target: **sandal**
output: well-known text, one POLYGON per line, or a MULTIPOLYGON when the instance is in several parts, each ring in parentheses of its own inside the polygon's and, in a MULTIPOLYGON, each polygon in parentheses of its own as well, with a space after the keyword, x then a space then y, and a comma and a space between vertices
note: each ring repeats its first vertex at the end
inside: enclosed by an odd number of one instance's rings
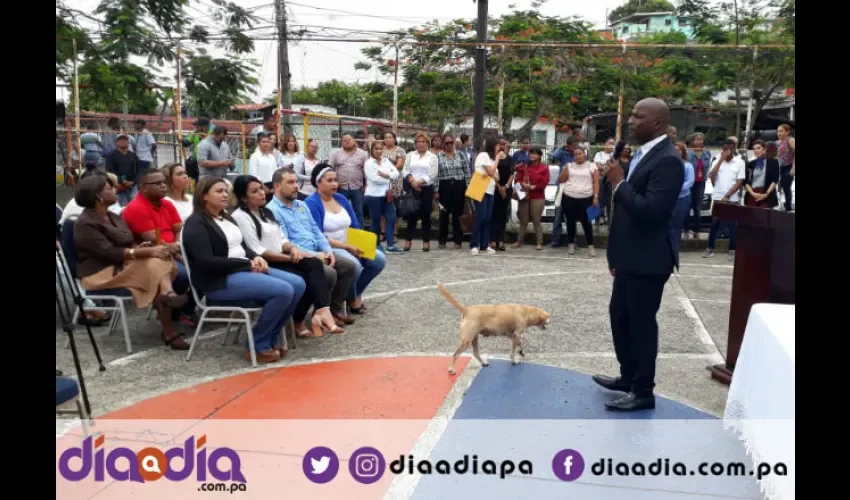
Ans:
POLYGON ((285 347, 281 346, 274 346, 273 345, 272 350, 277 352, 281 359, 287 355, 288 351, 289 350, 285 347))
POLYGON ((353 307, 349 302, 348 306, 348 310, 353 314, 361 315, 363 314, 368 310, 365 304, 361 302, 361 304, 359 308, 357 308, 353 307))
POLYGON ((180 334, 179 332, 175 333, 172 337, 166 338, 164 332, 162 332, 161 337, 165 344, 165 345, 170 347, 174 350, 188 350, 190 346, 186 341, 180 334))
POLYGON ((312 330, 312 337, 323 337, 323 330, 327 330, 331 334, 342 334, 346 331, 338 325, 334 324, 333 328, 329 328, 321 322, 318 318, 314 318, 311 322, 312 330))

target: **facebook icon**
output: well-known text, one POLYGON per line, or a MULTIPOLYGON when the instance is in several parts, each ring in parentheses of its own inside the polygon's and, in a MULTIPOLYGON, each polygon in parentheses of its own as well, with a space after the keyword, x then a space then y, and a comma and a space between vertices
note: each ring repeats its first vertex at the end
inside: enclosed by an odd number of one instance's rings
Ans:
POLYGON ((569 449, 565 449, 558 452, 553 459, 552 464, 553 471, 560 480, 571 482, 579 478, 583 473, 585 466, 584 460, 581 454, 575 450, 569 449))

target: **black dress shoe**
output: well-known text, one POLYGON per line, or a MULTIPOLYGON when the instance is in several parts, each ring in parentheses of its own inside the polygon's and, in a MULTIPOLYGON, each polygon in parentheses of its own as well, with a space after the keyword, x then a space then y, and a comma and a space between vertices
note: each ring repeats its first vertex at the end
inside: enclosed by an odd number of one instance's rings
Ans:
POLYGON ((611 391, 626 392, 630 392, 631 388, 630 384, 623 382, 621 378, 615 378, 602 375, 594 375, 592 378, 597 384, 611 391))
POLYGON ((633 393, 629 393, 629 394, 619 399, 607 402, 605 404, 606 409, 613 411, 621 411, 626 412, 651 409, 655 409, 655 400, 654 396, 637 396, 633 393))

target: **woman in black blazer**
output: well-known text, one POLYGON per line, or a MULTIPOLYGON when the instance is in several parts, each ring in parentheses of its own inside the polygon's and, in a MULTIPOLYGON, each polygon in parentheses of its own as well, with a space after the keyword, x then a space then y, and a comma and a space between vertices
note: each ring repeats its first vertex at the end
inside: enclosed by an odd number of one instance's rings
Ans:
POLYGON ((747 163, 744 187, 745 191, 745 205, 753 207, 772 208, 778 205, 778 199, 776 190, 779 180, 779 164, 776 157, 777 149, 775 144, 766 145, 764 141, 758 140, 753 142, 753 150, 756 158, 747 163))
MULTIPOLYGON (((278 361, 285 352, 280 342, 281 332, 305 292, 306 284, 301 278, 270 267, 267 262, 246 245, 239 227, 226 211, 230 194, 227 184, 220 177, 205 177, 200 180, 195 190, 193 201, 193 213, 184 223, 182 240, 194 288, 206 296, 207 300, 233 302, 250 302, 262 304, 263 309, 253 329, 254 342, 258 362, 266 363, 278 361)), ((250 352, 246 355, 250 361, 250 352)))

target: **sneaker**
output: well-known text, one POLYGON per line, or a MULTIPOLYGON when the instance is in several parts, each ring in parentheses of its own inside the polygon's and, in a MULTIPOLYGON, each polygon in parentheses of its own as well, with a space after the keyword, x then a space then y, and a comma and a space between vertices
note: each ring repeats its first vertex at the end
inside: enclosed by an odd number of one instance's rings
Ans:
POLYGON ((574 244, 570 244, 569 246, 568 244, 568 255, 573 255, 576 253, 575 246, 574 244))
POLYGON ((496 250, 490 247, 488 247, 486 251, 489 254, 496 254, 497 252, 496 250))
POLYGON ((474 255, 478 255, 479 253, 479 249, 474 247, 470 249, 470 254, 474 255))
POLYGON ((588 254, 590 258, 596 257, 596 252, 594 246, 593 247, 592 245, 588 247, 588 254))
POLYGON ((728 256, 728 260, 730 261, 734 261, 735 259, 735 250, 730 250, 728 256))
POLYGON ((704 258, 711 258, 715 256, 715 251, 714 253, 713 249, 706 248, 702 256, 704 258))
POLYGON ((387 247, 385 253, 403 253, 404 251, 396 246, 394 245, 395 246, 387 247))

